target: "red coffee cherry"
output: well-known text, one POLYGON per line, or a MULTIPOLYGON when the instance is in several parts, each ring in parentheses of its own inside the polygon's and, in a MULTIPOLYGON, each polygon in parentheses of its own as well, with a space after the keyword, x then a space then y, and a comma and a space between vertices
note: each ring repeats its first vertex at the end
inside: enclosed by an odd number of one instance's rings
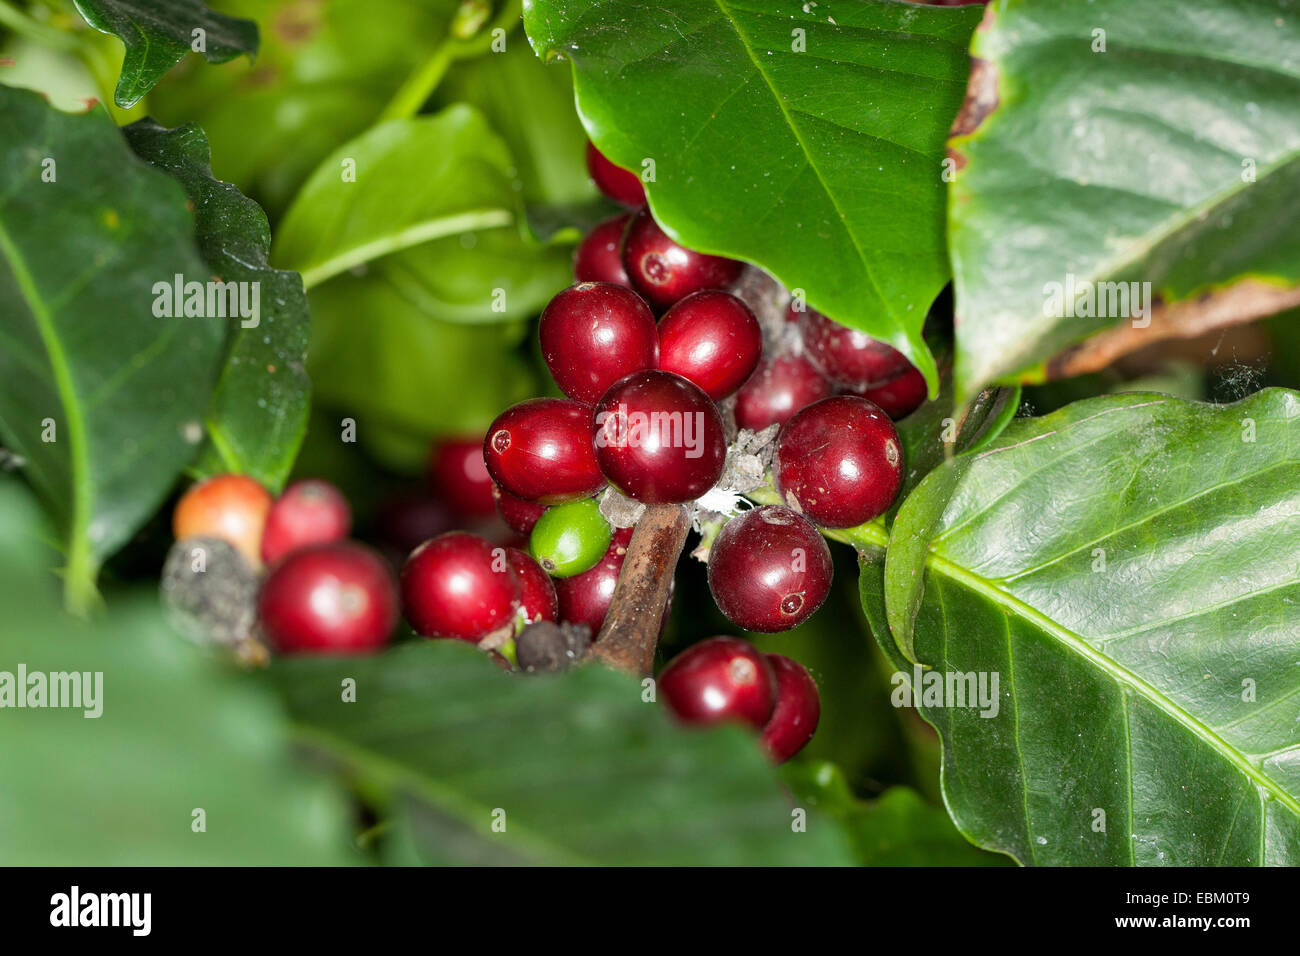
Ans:
POLYGON ((586 150, 586 163, 589 174, 599 190, 608 198, 632 209, 643 205, 646 201, 644 185, 636 173, 614 164, 603 155, 592 143, 588 142, 586 150))
POLYGON ((604 221, 598 225, 584 238, 575 251, 574 262, 574 276, 578 282, 607 282, 630 288, 631 284, 622 260, 622 240, 631 215, 623 214, 604 221))
POLYGON ((576 401, 550 398, 535 398, 507 408, 490 426, 482 450, 489 474, 503 489, 519 497, 547 505, 589 496, 603 488, 605 480, 597 463, 593 445, 591 408, 576 401))
POLYGON ((901 485, 903 470, 901 443, 894 425, 879 407, 857 396, 836 396, 816 403, 800 411, 785 425, 777 439, 773 469, 777 490, 787 505, 823 528, 853 527, 881 515, 890 507, 901 485))
POLYGON ((507 526, 516 533, 523 536, 530 535, 533 527, 546 509, 545 505, 518 497, 504 490, 498 485, 494 485, 494 493, 498 513, 507 526))
POLYGON ((906 357, 889 345, 861 332, 836 323, 815 310, 809 309, 799 316, 799 328, 808 360, 831 382, 842 387, 858 389, 873 387, 890 381, 911 367, 906 357))
POLYGON ((598 465, 607 479, 624 494, 647 503, 670 503, 691 501, 715 486, 722 473, 726 454, 724 426, 716 405, 696 386, 678 375, 656 369, 633 373, 611 387, 595 408, 595 448, 598 465))
POLYGON ((434 492, 462 519, 474 520, 492 516, 496 509, 492 493, 493 483, 484 461, 482 437, 443 439, 435 442, 431 450, 429 465, 430 484, 434 492))
POLYGON ((346 539, 351 530, 352 518, 350 506, 342 493, 332 483, 319 479, 308 479, 291 484, 271 506, 261 544, 261 558, 268 566, 295 549, 309 545, 346 539))
POLYGON ((760 731, 772 715, 777 693, 776 677, 765 656, 747 642, 731 637, 713 637, 691 647, 674 658, 660 674, 657 681, 658 695, 681 721, 695 725, 710 725, 725 722, 743 722, 760 731))
POLYGON ((551 579, 531 556, 517 548, 507 548, 507 560, 520 585, 518 612, 525 624, 534 623, 541 620, 557 622, 559 609, 556 591, 551 579))
POLYGON ((906 417, 916 410, 925 402, 928 392, 928 386, 921 372, 913 366, 896 378, 882 385, 853 392, 877 405, 892 419, 896 421, 906 417))
POLYGON ((833 576, 832 556, 824 539, 807 519, 782 506, 761 506, 729 520, 713 542, 708 558, 708 582, 717 606, 731 622, 750 631, 775 632, 792 629, 812 615, 828 596, 833 576))
POLYGON ((465 532, 453 531, 424 543, 411 554, 402 572, 401 587, 406 618, 417 632, 427 637, 454 638, 475 643, 512 625, 521 594, 519 581, 510 566, 506 549, 495 548, 482 538, 465 532))
POLYGON ((291 552, 272 570, 263 585, 258 602, 261 627, 275 649, 282 653, 314 653, 359 654, 379 649, 387 643, 398 618, 398 597, 389 567, 374 551, 355 542, 345 541, 311 545, 291 552))
POLYGON ((272 504, 271 495, 258 481, 244 475, 223 474, 202 481, 188 489, 179 499, 173 513, 173 532, 176 539, 205 536, 219 538, 228 542, 246 558, 255 569, 261 567, 261 544, 268 514, 272 504))
POLYGON ((741 387, 754 371, 762 354, 762 331, 752 311, 737 297, 721 291, 703 291, 691 295, 674 304, 659 322, 659 368, 689 379, 715 401, 726 397, 741 387))
POLYGON ((623 253, 624 266, 634 288, 658 309, 663 309, 692 293, 709 289, 727 289, 738 279, 744 264, 736 260, 694 252, 673 241, 654 220, 648 210, 643 208, 633 217, 624 240, 623 253))
POLYGON ((753 374, 737 393, 735 416, 738 427, 758 431, 773 424, 783 424, 804 407, 833 394, 833 386, 804 357, 797 355, 786 355, 763 360, 753 374))
POLYGON ((655 367, 658 355, 658 336, 654 318, 645 302, 632 290, 611 283, 583 282, 563 290, 552 299, 543 312, 539 324, 539 338, 543 357, 558 386, 570 398, 589 404, 596 402, 613 383, 635 371, 655 367))
POLYGON ((769 653, 765 655, 775 674, 777 687, 776 700, 772 714, 761 734, 761 744, 775 763, 783 763, 799 752, 813 736, 820 718, 820 699, 817 685, 802 665, 784 656, 769 653))
POLYGON ((559 602, 559 616, 561 621, 585 625, 590 629, 593 636, 598 633, 608 612, 619 574, 626 556, 633 529, 614 529, 610 546, 600 561, 592 568, 578 575, 555 580, 554 584, 559 602))

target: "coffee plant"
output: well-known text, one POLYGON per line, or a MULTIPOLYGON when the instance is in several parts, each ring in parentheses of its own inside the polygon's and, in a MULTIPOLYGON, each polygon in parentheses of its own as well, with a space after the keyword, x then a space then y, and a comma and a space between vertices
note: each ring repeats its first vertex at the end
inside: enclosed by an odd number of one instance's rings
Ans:
POLYGON ((630 0, 0 0, 0 739, 0 862, 50 864, 1300 865, 1300 38, 1299 0, 995 0, 985 2, 630 0))

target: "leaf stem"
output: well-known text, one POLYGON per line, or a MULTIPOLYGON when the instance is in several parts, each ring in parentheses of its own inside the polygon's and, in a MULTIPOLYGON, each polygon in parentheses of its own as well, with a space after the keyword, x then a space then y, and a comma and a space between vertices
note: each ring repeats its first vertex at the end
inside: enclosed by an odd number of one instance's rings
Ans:
POLYGON ((300 271, 305 291, 340 273, 408 247, 454 234, 509 225, 514 221, 514 212, 503 209, 480 209, 417 223, 391 235, 345 250, 337 255, 300 271))
POLYGON ((64 600, 67 610, 78 617, 87 617, 92 609, 100 603, 100 597, 95 581, 98 572, 91 552, 89 540, 83 535, 70 538, 66 565, 63 572, 64 584, 64 600))
MULTIPOLYGON (((882 517, 855 527, 840 529, 818 528, 822 535, 829 540, 849 545, 858 550, 869 548, 885 548, 889 540, 889 532, 882 517)), ((745 494, 745 497, 760 505, 785 505, 785 501, 768 485, 745 494)))
POLYGON ((510 30, 522 15, 522 0, 507 0, 487 27, 467 38, 450 35, 440 42, 406 79, 379 116, 378 122, 413 117, 434 93, 452 64, 459 60, 474 57, 491 49, 496 29, 510 30))
MULTIPOLYGON (((89 538, 89 528, 94 507, 93 490, 90 484, 90 461, 89 440, 70 361, 56 330, 54 319, 20 250, 0 221, 0 260, 7 260, 16 286, 27 304, 34 324, 47 354, 56 392, 64 414, 62 425, 69 450, 70 495, 67 536, 68 544, 68 560, 64 580, 65 603, 74 614, 85 615, 97 600, 95 578, 98 571, 89 538)), ((58 489, 46 489, 51 493, 57 493, 58 489)))

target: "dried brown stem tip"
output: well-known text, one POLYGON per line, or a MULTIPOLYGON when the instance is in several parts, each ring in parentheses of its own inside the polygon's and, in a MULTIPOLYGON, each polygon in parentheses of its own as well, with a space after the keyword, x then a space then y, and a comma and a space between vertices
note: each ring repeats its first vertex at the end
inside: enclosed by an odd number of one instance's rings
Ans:
POLYGON ((589 652, 589 656, 617 669, 642 676, 651 674, 656 646, 677 563, 690 528, 689 514, 685 506, 674 504, 648 505, 635 528, 604 624, 589 652))
POLYGON ((1203 294, 1193 299, 1171 304, 1156 303, 1147 326, 1135 327, 1127 321, 1098 334, 1057 356, 1048 365, 1048 379, 1060 379, 1097 371, 1106 368, 1132 352, 1164 340, 1193 337, 1266 317, 1300 305, 1300 287, 1281 288, 1256 280, 1241 280, 1225 289, 1203 294))

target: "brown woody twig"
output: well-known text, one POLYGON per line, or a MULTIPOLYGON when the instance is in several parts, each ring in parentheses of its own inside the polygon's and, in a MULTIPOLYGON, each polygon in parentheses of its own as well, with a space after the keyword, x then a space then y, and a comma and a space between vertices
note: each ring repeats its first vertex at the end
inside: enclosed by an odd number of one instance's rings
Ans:
POLYGON ((604 624, 589 652, 589 656, 617 669, 641 676, 652 674, 655 651, 673 580, 673 575, 691 525, 688 510, 682 505, 657 504, 648 506, 635 527, 604 624))

